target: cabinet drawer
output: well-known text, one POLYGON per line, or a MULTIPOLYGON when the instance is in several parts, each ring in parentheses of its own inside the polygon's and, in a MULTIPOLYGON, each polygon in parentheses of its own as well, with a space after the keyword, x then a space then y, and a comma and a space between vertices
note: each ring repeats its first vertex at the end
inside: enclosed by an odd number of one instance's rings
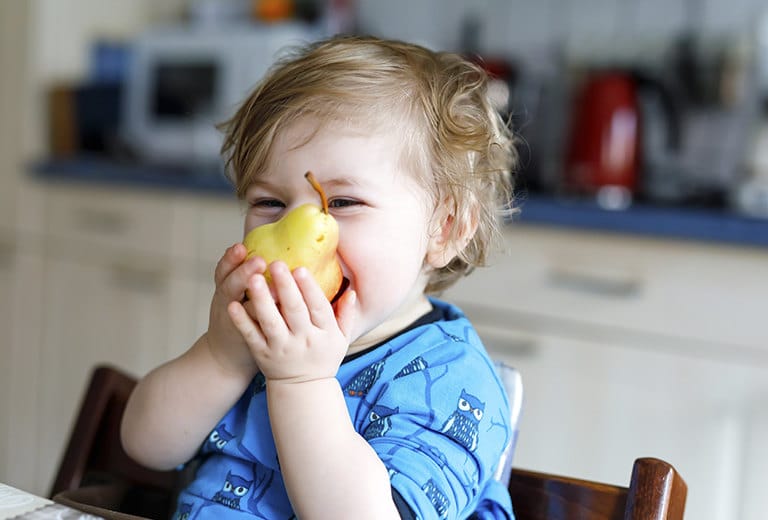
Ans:
POLYGON ((128 252, 153 255, 170 256, 170 246, 174 223, 174 209, 171 197, 142 192, 118 191, 78 186, 74 187, 51 187, 47 193, 48 233, 49 240, 57 250, 75 251, 82 252, 83 248, 103 253, 128 252))
POLYGON ((510 227, 505 231, 506 253, 495 259, 491 267, 477 270, 446 293, 451 300, 472 306, 491 305, 502 312, 505 308, 523 317, 528 315, 574 325, 585 324, 611 328, 613 333, 650 333, 674 339, 693 340, 700 348, 742 347, 745 353, 766 347, 768 336, 762 304, 768 294, 768 251, 734 248, 698 243, 687 243, 522 226, 510 227))
POLYGON ((213 269, 227 248, 243 239, 244 221, 245 212, 240 202, 233 197, 227 199, 204 201, 199 208, 200 219, 199 224, 199 256, 202 269, 210 269, 210 273, 213 277, 213 269))

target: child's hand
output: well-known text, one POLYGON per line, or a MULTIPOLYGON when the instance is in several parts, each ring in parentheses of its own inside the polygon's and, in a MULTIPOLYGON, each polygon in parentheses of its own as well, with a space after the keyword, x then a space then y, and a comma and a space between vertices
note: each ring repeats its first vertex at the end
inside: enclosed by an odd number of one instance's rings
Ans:
POLYGON ((241 302, 244 298, 247 285, 251 277, 263 274, 266 270, 266 264, 262 258, 252 258, 246 261, 247 249, 241 244, 236 244, 228 248, 216 266, 214 277, 216 287, 211 303, 207 341, 212 354, 222 367, 229 371, 243 372, 248 371, 256 372, 258 367, 243 337, 233 323, 227 312, 227 306, 234 302, 241 302))
POLYGON ((354 317, 355 292, 347 290, 336 304, 337 314, 307 269, 298 267, 292 274, 286 264, 278 261, 269 266, 273 286, 274 298, 263 275, 252 276, 247 287, 251 299, 244 306, 237 301, 230 303, 228 309, 230 317, 246 342, 266 379, 292 383, 335 377, 349 346, 349 335, 354 317))

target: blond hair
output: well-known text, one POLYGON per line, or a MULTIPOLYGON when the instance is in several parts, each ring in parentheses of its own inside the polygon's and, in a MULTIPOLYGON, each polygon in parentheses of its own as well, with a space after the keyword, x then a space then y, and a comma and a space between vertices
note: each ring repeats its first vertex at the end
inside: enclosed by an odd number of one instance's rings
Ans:
POLYGON ((372 37, 344 36, 316 42, 292 51, 275 64, 230 120, 221 125, 225 133, 222 149, 228 174, 240 198, 268 165, 273 141, 278 134, 299 118, 312 117, 321 125, 342 122, 377 131, 396 130, 403 136, 404 145, 401 160, 426 189, 436 207, 447 202, 452 222, 448 240, 458 240, 462 229, 477 228, 466 245, 448 265, 432 272, 426 290, 433 294, 449 286, 477 266, 485 265, 491 244, 498 238, 501 219, 511 209, 512 189, 512 170, 517 160, 511 131, 491 105, 488 96, 488 76, 480 67, 453 53, 431 51, 418 45, 372 37))

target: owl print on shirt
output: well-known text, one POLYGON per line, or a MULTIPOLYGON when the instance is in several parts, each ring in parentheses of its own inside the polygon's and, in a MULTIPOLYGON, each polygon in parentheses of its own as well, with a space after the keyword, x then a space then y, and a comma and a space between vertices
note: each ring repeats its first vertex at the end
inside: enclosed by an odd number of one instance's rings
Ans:
POLYGON ((426 495, 438 515, 438 518, 443 519, 447 517, 450 502, 447 497, 431 478, 422 486, 422 490, 426 495))
POLYGON ((458 400, 456 408, 443 425, 441 431, 473 453, 477 447, 479 432, 479 424, 483 416, 485 404, 476 397, 463 390, 458 400))
POLYGON ((228 442, 234 438, 234 434, 228 431, 226 424, 220 424, 209 434, 208 441, 209 445, 212 449, 221 451, 226 446, 228 442))
POLYGON ((386 355, 385 357, 360 371, 355 376, 344 389, 344 392, 350 396, 357 397, 364 397, 380 377, 386 360, 386 355))
POLYGON ((392 423, 391 416, 399 412, 399 406, 393 409, 383 405, 375 405, 369 413, 368 419, 369 423, 363 431, 363 436, 366 440, 370 440, 374 438, 383 436, 391 429, 392 423))
POLYGON ((213 501, 220 503, 232 509, 241 509, 240 500, 247 495, 253 482, 235 474, 228 472, 225 482, 221 490, 214 494, 213 501))

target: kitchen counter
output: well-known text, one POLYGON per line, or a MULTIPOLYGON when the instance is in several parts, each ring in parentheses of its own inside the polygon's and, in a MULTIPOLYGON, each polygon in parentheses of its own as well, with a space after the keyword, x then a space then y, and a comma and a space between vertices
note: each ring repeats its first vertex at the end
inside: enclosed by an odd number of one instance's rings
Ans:
POLYGON ((746 217, 727 209, 709 209, 635 204, 625 210, 607 210, 600 207, 594 202, 583 200, 566 200, 549 196, 532 196, 518 202, 521 212, 515 219, 523 223, 651 236, 657 237, 717 242, 750 246, 768 247, 768 220, 746 217))
MULTIPOLYGON (((573 228, 675 239, 706 241, 768 248, 768 220, 745 217, 727 209, 709 209, 635 204, 625 210, 605 210, 592 201, 580 200, 566 200, 541 194, 530 194, 519 197, 517 204, 520 210, 512 221, 524 224, 573 228)), ((233 188, 220 170, 201 168, 171 168, 113 161, 94 157, 49 160, 34 164, 31 170, 34 177, 49 182, 83 182, 128 187, 137 187, 225 196, 232 196, 233 188)))

